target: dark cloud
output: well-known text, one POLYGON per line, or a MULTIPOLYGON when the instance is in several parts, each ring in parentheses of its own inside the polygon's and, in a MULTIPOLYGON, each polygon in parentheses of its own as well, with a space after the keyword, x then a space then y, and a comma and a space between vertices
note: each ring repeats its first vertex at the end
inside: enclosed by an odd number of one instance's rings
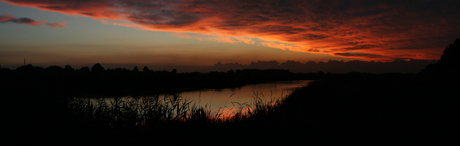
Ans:
POLYGON ((356 60, 345 62, 343 60, 339 61, 335 60, 330 60, 326 62, 318 62, 311 61, 303 63, 296 61, 292 61, 288 60, 284 63, 280 63, 276 61, 265 61, 251 62, 251 64, 225 63, 219 62, 212 67, 205 71, 222 71, 222 72, 230 70, 247 69, 287 69, 293 72, 318 72, 320 71, 325 72, 340 73, 357 72, 380 73, 389 73, 393 72, 408 73, 415 73, 419 72, 428 65, 438 62, 435 60, 416 60, 405 58, 398 58, 391 62, 371 62, 356 60))
POLYGON ((348 57, 359 57, 359 58, 363 57, 368 59, 379 58, 385 58, 386 56, 379 55, 375 54, 359 53, 351 53, 345 52, 347 53, 334 53, 334 55, 348 57))
POLYGON ((352 47, 343 48, 346 50, 358 50, 367 49, 371 49, 380 47, 381 46, 373 45, 355 45, 352 47))
POLYGON ((457 7, 460 1, 436 0, 427 1, 419 0, 398 1, 394 0, 315 0, 309 1, 287 0, 255 0, 251 1, 243 0, 228 1, 216 0, 176 0, 172 1, 162 0, 84 0, 2 0, 5 2, 23 6, 27 6, 49 11, 80 15, 101 19, 125 20, 137 23, 146 29, 160 31, 188 32, 209 34, 214 33, 225 36, 248 36, 257 37, 262 40, 277 41, 285 43, 293 43, 299 48, 294 51, 322 53, 345 57, 356 57, 364 59, 379 59, 378 55, 393 58, 398 57, 420 59, 437 59, 445 46, 460 35, 460 11, 457 7), (351 50, 359 50, 361 55, 342 54, 351 50), (435 55, 431 52, 440 52, 435 55), (383 54, 375 54, 379 51, 383 54), (364 54, 374 54, 374 56, 364 54))
POLYGON ((5 12, 2 13, 6 16, 1 16, 0 14, 0 23, 13 22, 11 23, 25 24, 35 26, 43 24, 46 24, 52 27, 58 27, 65 28, 64 24, 67 22, 56 23, 52 22, 41 21, 39 22, 29 18, 15 18, 11 15, 5 12))

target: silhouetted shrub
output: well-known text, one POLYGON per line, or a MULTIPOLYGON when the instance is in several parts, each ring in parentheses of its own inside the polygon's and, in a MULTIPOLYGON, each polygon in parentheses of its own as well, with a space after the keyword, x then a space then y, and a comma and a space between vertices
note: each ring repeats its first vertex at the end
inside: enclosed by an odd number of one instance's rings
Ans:
POLYGON ((96 74, 100 74, 104 72, 105 70, 100 63, 96 63, 91 69, 92 72, 96 74))

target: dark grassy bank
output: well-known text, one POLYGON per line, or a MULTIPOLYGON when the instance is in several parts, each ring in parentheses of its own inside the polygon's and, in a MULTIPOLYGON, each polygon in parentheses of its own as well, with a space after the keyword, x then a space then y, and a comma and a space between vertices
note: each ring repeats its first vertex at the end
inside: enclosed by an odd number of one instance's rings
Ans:
MULTIPOLYGON (((460 99, 458 98, 460 63, 458 59, 460 55, 460 38, 446 48, 440 62, 429 66, 418 74, 377 74, 355 73, 328 75, 302 89, 298 89, 284 100, 280 100, 267 103, 256 97, 255 100, 256 110, 240 112, 228 119, 217 119, 206 110, 195 106, 190 102, 174 94, 163 99, 159 98, 143 99, 142 95, 138 100, 113 102, 109 105, 101 102, 97 107, 84 100, 72 100, 57 94, 17 94, 13 101, 3 102, 5 110, 2 128, 7 135, 6 139, 19 143, 58 145, 119 144, 139 145, 170 144, 188 144, 195 143, 213 145, 247 145, 251 144, 262 145, 291 144, 340 145, 348 143, 363 145, 407 145, 411 144, 434 145, 459 145, 460 129, 458 120, 460 109, 460 99)), ((26 92, 28 88, 15 90, 26 92)))
MULTIPOLYGON (((352 77, 331 79, 313 83, 306 88, 294 93, 283 105, 292 117, 296 115, 303 115, 302 118, 296 118, 298 123, 292 125, 300 125, 308 123, 304 130, 315 129, 318 135, 323 135, 325 141, 335 143, 340 143, 344 142, 351 143, 393 145, 394 144, 426 144, 441 145, 458 143, 458 128, 459 102, 454 89, 459 88, 442 84, 450 82, 446 82, 423 80, 426 77, 422 75, 360 75, 352 77)), ((450 80, 454 83, 460 81, 458 80, 450 80)))
MULTIPOLYGON (((258 111, 253 109, 249 112, 239 112, 231 117, 223 118, 219 118, 219 114, 211 115, 210 110, 198 107, 188 100, 175 94, 172 94, 161 99, 159 95, 155 98, 139 97, 129 101, 124 101, 119 98, 113 102, 109 103, 101 101, 96 101, 95 104, 91 104, 88 99, 78 99, 58 97, 25 97, 19 98, 2 107, 8 111, 4 116, 5 120, 2 123, 2 128, 7 135, 5 140, 12 141, 17 144, 74 145, 103 144, 101 145, 120 144, 138 145, 145 144, 158 144, 217 143, 237 138, 244 135, 249 129, 243 129, 244 121, 245 117, 257 115, 262 115, 267 111, 271 110, 276 106, 268 106, 272 103, 280 104, 280 102, 273 101, 269 103, 260 99, 255 101, 258 111)), ((241 106, 241 110, 247 107, 241 106)))

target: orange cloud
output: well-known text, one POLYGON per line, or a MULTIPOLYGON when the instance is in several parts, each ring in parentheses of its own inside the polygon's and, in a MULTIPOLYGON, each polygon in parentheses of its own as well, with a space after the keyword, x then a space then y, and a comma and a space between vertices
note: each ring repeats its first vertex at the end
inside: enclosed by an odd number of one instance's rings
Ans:
POLYGON ((226 36, 218 34, 217 34, 213 37, 208 39, 215 41, 222 42, 232 43, 236 43, 241 42, 249 44, 253 44, 256 42, 250 38, 246 37, 234 36, 226 36))
POLYGON ((102 22, 101 23, 105 24, 118 26, 129 27, 137 27, 137 28, 141 26, 133 24, 123 22, 119 23, 121 22, 117 22, 104 19, 102 19, 98 21, 102 22))
POLYGON ((363 1, 346 0, 342 1, 293 1, 289 0, 271 1, 252 1, 240 0, 232 1, 210 0, 183 0, 167 1, 123 0, 114 1, 106 0, 81 1, 76 0, 0 0, 7 3, 78 16, 84 16, 101 19, 128 21, 146 30, 174 32, 178 34, 195 33, 210 35, 210 38, 193 37, 198 40, 208 40, 233 43, 240 42, 255 44, 254 38, 264 41, 260 45, 269 47, 294 51, 329 54, 335 56, 379 61, 400 58, 425 59, 438 59, 444 47, 459 36, 460 12, 455 6, 460 5, 460 1, 395 1, 389 2, 385 0, 363 1))
POLYGON ((307 51, 299 49, 299 47, 288 45, 272 42, 262 42, 262 44, 261 42, 262 46, 274 48, 284 50, 290 50, 294 51, 295 50, 299 52, 303 52, 301 51, 307 52, 307 51))
POLYGON ((175 37, 182 38, 191 39, 191 37, 189 35, 185 34, 174 33, 171 35, 177 36, 175 37))
POLYGON ((204 40, 200 37, 195 37, 196 40, 202 41, 204 40))

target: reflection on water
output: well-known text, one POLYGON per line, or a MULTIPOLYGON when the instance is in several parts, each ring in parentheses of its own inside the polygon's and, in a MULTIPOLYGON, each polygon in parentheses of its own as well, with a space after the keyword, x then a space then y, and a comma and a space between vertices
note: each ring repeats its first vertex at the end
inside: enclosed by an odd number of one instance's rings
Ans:
MULTIPOLYGON (((248 85, 238 88, 228 88, 216 90, 217 89, 209 90, 189 91, 178 93, 180 99, 175 100, 191 101, 191 106, 195 105, 199 107, 203 107, 211 110, 211 115, 215 115, 215 113, 219 111, 221 113, 225 115, 230 114, 243 106, 251 106, 255 100, 255 98, 260 98, 263 102, 267 102, 271 100, 275 100, 284 98, 288 95, 291 94, 294 89, 308 85, 313 80, 301 80, 297 81, 283 81, 248 85)), ((98 101, 102 101, 108 103, 110 105, 122 101, 130 102, 134 104, 141 104, 146 102, 142 101, 151 98, 161 99, 161 104, 169 104, 168 100, 172 99, 173 95, 160 94, 160 95, 148 97, 136 97, 128 96, 120 98, 109 97, 85 99, 90 101, 94 106, 98 106, 98 101)))

